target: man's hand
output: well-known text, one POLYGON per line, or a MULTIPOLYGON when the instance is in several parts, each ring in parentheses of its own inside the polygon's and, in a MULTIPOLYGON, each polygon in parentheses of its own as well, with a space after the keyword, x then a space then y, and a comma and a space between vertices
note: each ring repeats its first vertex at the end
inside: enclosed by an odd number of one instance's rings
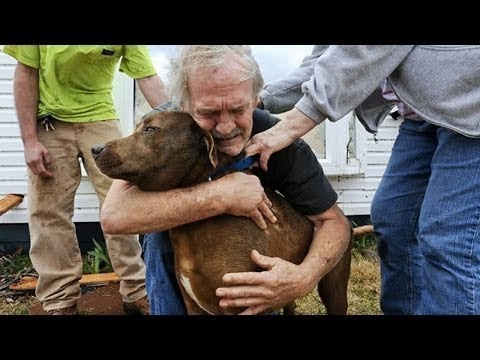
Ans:
POLYGON ((52 177, 53 175, 49 170, 52 160, 50 155, 46 147, 40 142, 36 141, 29 144, 25 144, 25 161, 27 165, 34 174, 44 177, 52 177))
POLYGON ((221 187, 218 192, 223 198, 225 205, 225 212, 232 215, 250 217, 257 225, 260 229, 265 230, 267 227, 264 217, 274 224, 277 220, 271 209, 272 204, 266 195, 258 177, 240 172, 234 172, 216 180, 221 187))
POLYGON ((257 314, 269 309, 279 308, 311 291, 315 285, 301 270, 299 266, 276 257, 272 257, 264 256, 253 250, 251 255, 254 262, 267 271, 253 272, 229 273, 224 275, 223 280, 228 287, 217 288, 216 295, 221 298, 219 304, 223 307, 246 307, 248 308, 239 315, 252 315, 257 314))

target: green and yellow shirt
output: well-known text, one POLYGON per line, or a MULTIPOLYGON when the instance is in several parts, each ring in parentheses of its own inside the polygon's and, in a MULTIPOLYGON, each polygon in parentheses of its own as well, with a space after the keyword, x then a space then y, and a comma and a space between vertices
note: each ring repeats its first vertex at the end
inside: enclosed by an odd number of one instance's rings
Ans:
POLYGON ((146 46, 128 45, 72 45, 68 46, 60 45, 6 45, 3 49, 4 53, 9 54, 22 64, 39 69, 39 101, 38 116, 49 114, 58 119, 68 122, 83 122, 105 120, 118 118, 113 101, 113 82, 115 73, 117 69, 135 79, 150 76, 156 73, 146 46))

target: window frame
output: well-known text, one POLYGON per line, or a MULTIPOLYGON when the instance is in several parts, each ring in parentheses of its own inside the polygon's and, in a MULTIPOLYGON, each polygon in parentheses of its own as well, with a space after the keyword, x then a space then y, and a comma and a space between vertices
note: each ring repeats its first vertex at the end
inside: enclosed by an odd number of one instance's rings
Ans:
POLYGON ((325 158, 318 159, 327 176, 344 175, 356 175, 365 173, 366 163, 364 160, 366 156, 366 131, 356 118, 353 111, 341 119, 335 122, 325 120, 325 158), (349 157, 348 147, 351 146, 349 126, 350 121, 353 121, 355 141, 353 143, 355 157, 349 157))

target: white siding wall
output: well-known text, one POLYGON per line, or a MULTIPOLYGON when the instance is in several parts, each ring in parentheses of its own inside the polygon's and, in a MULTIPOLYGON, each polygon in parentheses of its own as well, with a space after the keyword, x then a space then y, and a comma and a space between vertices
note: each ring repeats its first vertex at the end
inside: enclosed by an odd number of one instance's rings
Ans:
POLYGON ((339 195, 338 202, 340 207, 346 215, 370 215, 370 210, 371 202, 388 162, 393 144, 398 133, 398 128, 401 122, 400 120, 393 120, 389 115, 382 124, 378 132, 377 137, 378 143, 375 142, 373 135, 364 130, 362 126, 358 126, 357 129, 361 128, 361 130, 366 139, 366 167, 365 174, 348 176, 332 176, 328 178, 339 195))
MULTIPOLYGON (((10 193, 26 194, 27 182, 26 171, 24 163, 23 148, 22 144, 14 107, 13 90, 13 78, 16 61, 9 56, 0 52, 0 196, 10 193)), ((26 196, 24 202, 0 217, 0 223, 6 223, 27 222, 26 211, 26 196)))
MULTIPOLYGON (((28 223, 27 212, 28 197, 27 190, 27 172, 23 152, 23 145, 20 138, 20 134, 14 106, 13 91, 13 77, 16 61, 0 51, 0 197, 10 193, 25 194, 23 202, 0 217, 0 223, 28 223)), ((87 177, 84 176, 75 197, 75 208, 73 220, 77 222, 99 222, 98 210, 99 204, 98 199, 87 177)), ((122 74, 118 73, 115 90, 115 102, 122 121, 123 132, 130 132, 133 126, 133 81, 122 74)), ((82 168, 82 173, 85 174, 82 168)))

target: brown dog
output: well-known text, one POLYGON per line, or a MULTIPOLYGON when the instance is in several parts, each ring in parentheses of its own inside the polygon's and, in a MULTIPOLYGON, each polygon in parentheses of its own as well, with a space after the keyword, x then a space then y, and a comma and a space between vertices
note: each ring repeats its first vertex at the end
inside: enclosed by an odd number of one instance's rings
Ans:
MULTIPOLYGON (((278 220, 276 224, 268 224, 267 231, 262 231, 250 218, 224 215, 176 227, 169 231, 174 252, 176 276, 189 314, 238 314, 245 308, 221 308, 214 290, 224 285, 222 278, 225 273, 261 270, 251 261, 251 252, 254 248, 264 255, 281 258, 297 264, 301 263, 308 251, 312 239, 313 225, 306 217, 295 210, 277 193, 266 189, 267 195, 273 204, 272 210, 278 220)), ((212 135, 198 127, 190 114, 179 112, 157 112, 153 111, 138 124, 133 134, 127 137, 111 141, 106 144, 91 148, 98 168, 108 176, 129 181, 145 191, 166 190, 191 186, 206 181, 216 168, 230 164, 238 160, 216 151, 212 135)), ((350 271, 351 245, 334 269, 321 279, 318 288, 319 294, 329 314, 347 314, 347 288, 350 271)))

